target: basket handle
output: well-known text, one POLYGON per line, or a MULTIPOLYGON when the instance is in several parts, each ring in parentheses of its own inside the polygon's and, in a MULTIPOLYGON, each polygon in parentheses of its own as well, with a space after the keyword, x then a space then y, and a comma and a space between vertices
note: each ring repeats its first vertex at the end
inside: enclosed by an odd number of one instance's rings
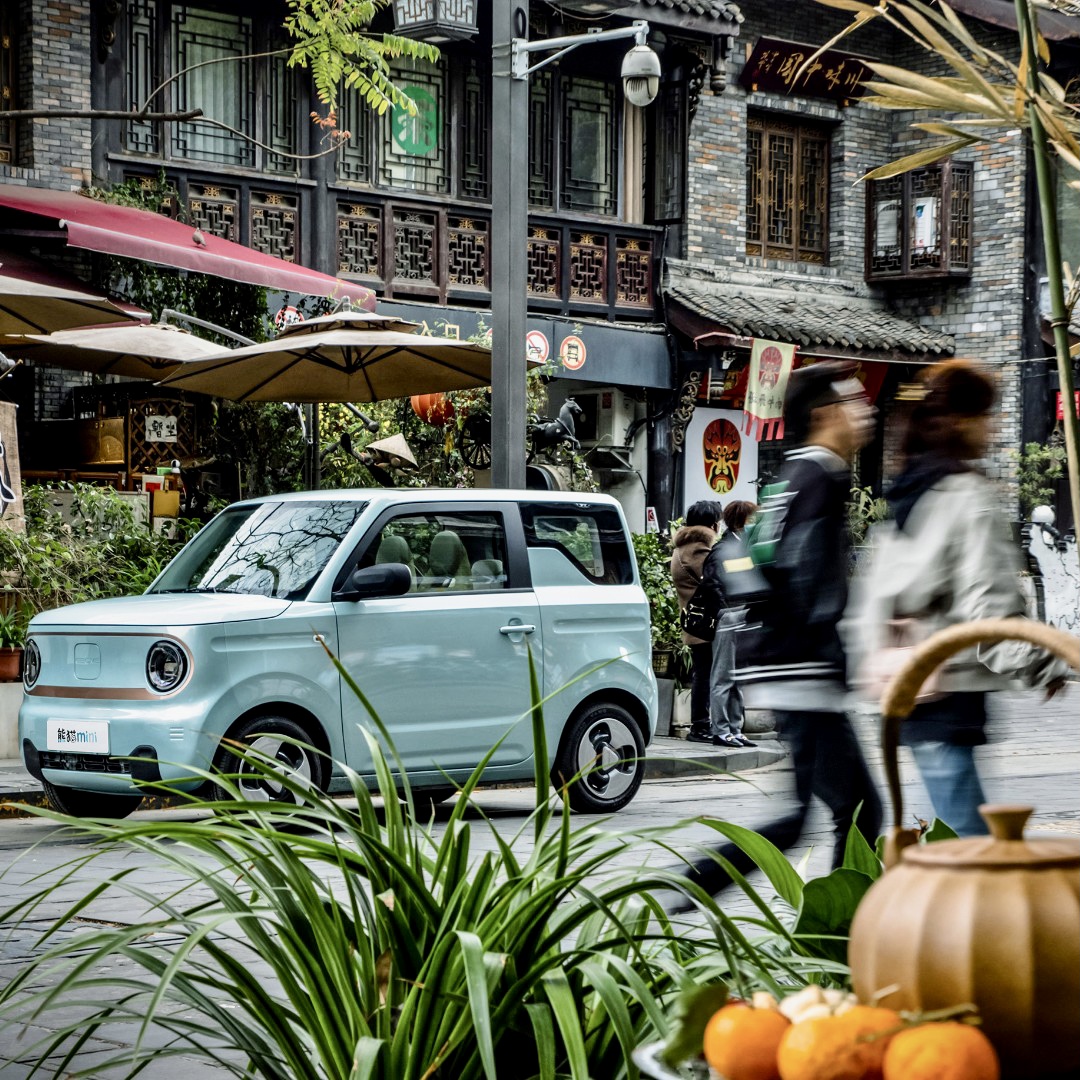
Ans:
POLYGON ((903 805, 897 752, 901 722, 913 711, 917 695, 930 674, 952 655, 974 645, 1009 640, 1025 641, 1051 652, 1080 672, 1080 639, 1055 627, 1023 618, 999 618, 966 622, 939 631, 920 644, 889 683, 881 699, 883 759, 893 811, 893 824, 885 843, 885 862, 887 866, 895 865, 903 848, 917 842, 919 833, 902 827, 903 805))

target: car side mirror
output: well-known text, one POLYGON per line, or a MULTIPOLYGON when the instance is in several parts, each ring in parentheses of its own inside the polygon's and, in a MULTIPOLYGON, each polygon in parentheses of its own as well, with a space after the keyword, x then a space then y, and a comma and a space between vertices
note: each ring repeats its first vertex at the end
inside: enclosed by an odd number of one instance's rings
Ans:
POLYGON ((412 586, 413 578, 408 566, 402 563, 385 563, 356 569, 350 574, 344 587, 333 594, 333 600, 338 601, 357 601, 363 599, 403 595, 409 591, 412 586))

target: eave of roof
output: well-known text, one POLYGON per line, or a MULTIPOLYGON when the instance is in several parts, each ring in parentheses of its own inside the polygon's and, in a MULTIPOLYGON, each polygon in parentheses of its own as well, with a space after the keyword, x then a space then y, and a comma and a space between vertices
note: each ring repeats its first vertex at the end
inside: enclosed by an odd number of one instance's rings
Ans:
POLYGON ((804 291, 772 289, 703 280, 673 277, 665 291, 668 304, 678 304, 696 317, 695 328, 700 331, 702 320, 715 328, 716 333, 748 338, 758 337, 796 343, 810 351, 823 348, 882 354, 888 359, 899 353, 917 357, 937 357, 954 353, 953 337, 890 314, 875 300, 814 292, 810 283, 804 291))

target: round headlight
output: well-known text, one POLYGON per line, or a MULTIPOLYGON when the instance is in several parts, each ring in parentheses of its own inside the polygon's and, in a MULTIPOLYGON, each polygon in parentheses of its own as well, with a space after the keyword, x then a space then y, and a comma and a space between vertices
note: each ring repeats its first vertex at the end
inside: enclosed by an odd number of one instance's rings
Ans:
POLYGON ((23 679, 25 687, 32 688, 40 677, 42 663, 40 650, 35 640, 31 638, 25 643, 23 655, 23 679))
POLYGON ((147 656, 146 667, 147 680, 152 688, 159 692, 167 692, 176 688, 183 680, 187 672, 187 656, 178 644, 170 641, 162 640, 154 643, 150 648, 147 656))

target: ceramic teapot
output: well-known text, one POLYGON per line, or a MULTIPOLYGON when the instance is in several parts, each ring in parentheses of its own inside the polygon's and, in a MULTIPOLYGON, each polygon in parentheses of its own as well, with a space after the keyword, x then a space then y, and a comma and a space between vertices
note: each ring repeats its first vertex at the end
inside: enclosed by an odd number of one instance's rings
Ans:
POLYGON ((1080 840, 1023 838, 1023 826, 1032 808, 1008 806, 980 807, 992 835, 918 845, 916 833, 901 828, 903 812, 897 757, 900 720, 909 714, 922 681, 949 655, 979 642, 1013 639, 1041 644, 1080 671, 1080 641, 1064 632, 1025 620, 1007 619, 962 624, 936 634, 920 646, 882 698, 884 761, 892 798, 894 826, 886 845, 887 872, 872 886, 857 910, 851 929, 849 959, 854 989, 860 1000, 903 1010, 925 1011, 972 1003, 979 1008, 983 1029, 998 1050, 1005 1078, 1038 1078, 1080 1069, 1080 840))

